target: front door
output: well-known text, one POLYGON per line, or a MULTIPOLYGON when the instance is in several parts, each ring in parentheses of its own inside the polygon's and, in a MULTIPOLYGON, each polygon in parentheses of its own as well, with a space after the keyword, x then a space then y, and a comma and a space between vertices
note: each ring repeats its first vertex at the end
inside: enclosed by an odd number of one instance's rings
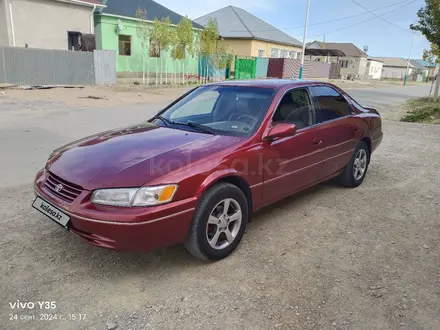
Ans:
POLYGON ((262 165, 263 173, 263 203, 268 204, 287 196, 315 182, 319 176, 321 158, 320 151, 322 149, 321 140, 316 125, 316 112, 309 96, 307 88, 299 88, 287 91, 281 100, 279 105, 274 114, 271 125, 283 122, 295 124, 297 128, 297 133, 293 136, 266 141, 263 145, 263 161, 262 165))

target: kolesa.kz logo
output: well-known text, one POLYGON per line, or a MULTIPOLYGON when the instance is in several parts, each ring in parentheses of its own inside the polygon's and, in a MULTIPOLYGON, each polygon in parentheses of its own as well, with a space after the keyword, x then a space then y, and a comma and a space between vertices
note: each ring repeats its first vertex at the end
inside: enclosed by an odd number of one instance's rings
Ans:
POLYGON ((54 210, 48 205, 43 202, 42 202, 40 206, 40 210, 41 209, 47 213, 50 214, 55 217, 59 220, 63 219, 62 218, 62 213, 61 215, 58 211, 54 210))

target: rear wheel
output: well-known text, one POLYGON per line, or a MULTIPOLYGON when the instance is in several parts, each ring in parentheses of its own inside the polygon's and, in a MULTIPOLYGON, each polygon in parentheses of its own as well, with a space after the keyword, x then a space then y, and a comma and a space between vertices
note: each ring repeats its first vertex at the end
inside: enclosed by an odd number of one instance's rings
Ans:
POLYGON ((226 257, 233 252, 238 245, 242 238, 248 221, 248 204, 246 198, 241 190, 237 187, 228 183, 221 183, 212 187, 203 195, 195 212, 191 228, 185 243, 185 248, 192 254, 200 259, 209 260, 219 260, 226 257))
POLYGON ((368 168, 370 159, 370 153, 369 149, 367 145, 364 141, 360 141, 358 145, 344 171, 339 178, 340 183, 348 187, 352 187, 353 188, 359 186, 364 180, 367 173, 368 168))

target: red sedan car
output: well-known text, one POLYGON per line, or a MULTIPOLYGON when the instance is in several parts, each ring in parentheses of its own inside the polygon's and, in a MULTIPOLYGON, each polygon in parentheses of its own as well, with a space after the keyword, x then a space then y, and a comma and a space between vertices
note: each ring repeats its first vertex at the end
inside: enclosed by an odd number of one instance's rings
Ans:
POLYGON ((294 193, 336 176, 344 186, 355 187, 362 183, 366 175, 371 156, 382 140, 381 118, 376 110, 361 106, 342 90, 330 84, 312 81, 276 80, 252 80, 208 84, 195 88, 172 103, 148 121, 126 128, 109 131, 85 138, 55 150, 50 156, 45 168, 37 173, 35 183, 36 199, 32 206, 48 217, 93 245, 112 249, 144 251, 183 242, 189 252, 202 259, 216 260, 226 257, 238 246, 253 212, 294 193))

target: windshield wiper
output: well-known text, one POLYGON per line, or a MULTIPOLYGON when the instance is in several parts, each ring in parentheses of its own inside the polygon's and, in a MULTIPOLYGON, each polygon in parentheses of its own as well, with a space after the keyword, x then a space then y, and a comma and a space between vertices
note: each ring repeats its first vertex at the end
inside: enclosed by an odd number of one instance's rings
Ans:
POLYGON ((161 120, 168 128, 171 125, 169 124, 173 124, 175 123, 167 119, 160 115, 158 115, 153 118, 161 120))
POLYGON ((210 128, 204 125, 199 124, 191 121, 187 121, 186 123, 173 121, 166 118, 160 115, 157 116, 153 118, 158 119, 162 121, 168 128, 172 125, 179 125, 186 126, 197 129, 198 130, 205 133, 215 135, 216 133, 210 128))
MULTIPOLYGON (((195 128, 202 132, 209 134, 215 135, 216 134, 214 130, 213 130, 209 127, 201 124, 195 123, 191 121, 187 121, 186 125, 190 127, 195 128)), ((180 123, 178 124, 182 124, 184 123, 180 123)))

